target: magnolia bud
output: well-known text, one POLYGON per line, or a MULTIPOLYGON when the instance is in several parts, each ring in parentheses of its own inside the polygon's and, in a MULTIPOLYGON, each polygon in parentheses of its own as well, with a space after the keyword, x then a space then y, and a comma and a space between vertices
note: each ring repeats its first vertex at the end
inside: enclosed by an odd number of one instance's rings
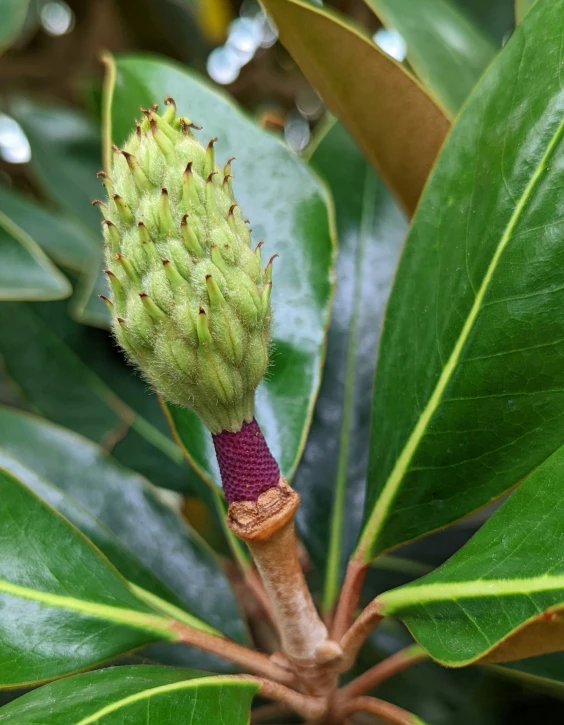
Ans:
POLYGON ((107 204, 99 204, 104 217, 103 226, 106 249, 106 273, 110 282, 111 300, 104 299, 110 311, 115 336, 131 360, 160 395, 172 403, 193 408, 212 433, 236 432, 253 420, 254 392, 264 376, 268 362, 271 314, 270 303, 271 269, 261 267, 260 251, 250 248, 250 234, 233 196, 231 159, 221 171, 215 162, 214 138, 204 148, 193 135, 190 119, 177 117, 173 99, 167 99, 167 109, 161 117, 151 108, 121 150, 115 147, 111 173, 99 173, 108 194, 107 204))

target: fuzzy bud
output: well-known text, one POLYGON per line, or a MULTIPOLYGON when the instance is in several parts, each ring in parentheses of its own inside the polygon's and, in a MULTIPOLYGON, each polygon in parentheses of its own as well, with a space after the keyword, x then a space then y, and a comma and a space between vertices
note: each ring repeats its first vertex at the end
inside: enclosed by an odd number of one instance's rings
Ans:
POLYGON ((233 197, 230 161, 221 170, 216 164, 213 138, 203 147, 191 132, 196 127, 187 117, 177 117, 174 102, 167 98, 165 114, 158 116, 156 106, 143 112, 144 117, 121 150, 115 147, 111 172, 100 174, 109 199, 101 206, 111 300, 103 299, 111 312, 115 338, 151 385, 169 402, 193 409, 212 433, 235 432, 253 421, 254 392, 263 378, 268 364, 271 314, 270 304, 271 268, 261 266, 260 254, 250 248, 250 232, 233 197))

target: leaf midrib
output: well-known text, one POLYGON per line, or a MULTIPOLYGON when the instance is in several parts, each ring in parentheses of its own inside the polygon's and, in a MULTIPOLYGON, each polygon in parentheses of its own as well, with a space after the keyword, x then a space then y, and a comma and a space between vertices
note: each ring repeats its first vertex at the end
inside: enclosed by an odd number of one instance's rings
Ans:
POLYGON ((175 635, 170 626, 169 620, 163 617, 124 608, 78 599, 74 597, 59 595, 23 586, 4 580, 0 580, 0 592, 14 597, 34 601, 47 606, 72 611, 137 629, 141 629, 155 633, 168 639, 175 639, 175 635))
POLYGON ((222 687, 227 682, 234 683, 237 681, 224 677, 211 676, 207 677, 187 680, 159 686, 141 691, 110 704, 100 709, 77 722, 73 725, 90 725, 94 723, 98 723, 102 718, 118 710, 129 706, 146 699, 156 696, 169 693, 176 691, 190 689, 194 687, 198 688, 202 686, 211 685, 222 687))
POLYGON ((448 360, 444 367, 430 398, 393 468, 369 517, 362 533, 354 557, 368 563, 371 558, 371 552, 386 519, 387 514, 399 489, 404 476, 434 414, 441 402, 444 393, 457 366, 463 349, 479 313, 490 283, 495 273, 499 261, 512 236, 513 232, 532 193, 553 152, 560 141, 564 130, 563 118, 551 139, 543 155, 516 205, 492 258, 464 325, 448 360))
POLYGON ((528 578, 506 579, 477 579, 472 581, 423 584, 410 587, 401 588, 384 593, 377 598, 383 605, 383 613, 392 614, 407 606, 416 605, 424 606, 433 602, 449 602, 460 599, 472 599, 495 598, 502 596, 522 596, 527 597, 532 594, 550 591, 562 591, 562 599, 564 603, 564 574, 556 576, 544 575, 528 578))
POLYGON ((344 509, 347 487, 347 474, 350 456, 352 425, 352 415, 355 398, 355 390, 359 336, 359 321, 361 309, 362 285, 360 279, 368 237, 368 229, 375 213, 373 198, 376 188, 370 167, 366 165, 364 177, 364 187, 359 235, 355 257, 354 282, 354 296, 347 347, 341 427, 339 437, 339 449, 335 493, 331 518, 329 544, 323 599, 323 610, 328 612, 332 608, 338 595, 344 520, 344 509))

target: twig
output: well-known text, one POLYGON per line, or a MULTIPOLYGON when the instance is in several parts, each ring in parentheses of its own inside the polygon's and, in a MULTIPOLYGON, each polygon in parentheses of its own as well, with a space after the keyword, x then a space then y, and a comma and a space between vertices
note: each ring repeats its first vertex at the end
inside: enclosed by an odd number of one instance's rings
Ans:
POLYGON ((339 641, 350 626, 360 597, 362 587, 366 574, 367 568, 366 564, 353 559, 349 562, 339 601, 337 607, 331 628, 331 638, 335 640, 339 641))
POLYGON ((195 629, 177 621, 172 621, 171 628, 177 636, 177 641, 210 652, 227 660, 238 664, 250 671, 259 675, 290 686, 294 680, 294 675, 288 670, 275 663, 266 655, 250 649, 224 638, 195 629))
POLYGON ((343 665, 345 669, 349 668, 353 663, 360 648, 369 634, 379 623, 384 618, 381 612, 381 604, 376 598, 365 608, 361 614, 345 633, 340 642, 343 653, 343 665))
POLYGON ((426 658, 427 654, 419 645, 413 644, 403 649, 380 662, 349 683, 340 691, 339 696, 345 699, 352 699, 369 692, 383 682, 426 658))
POLYGON ((377 715, 393 725, 424 725, 420 719, 402 708, 382 700, 370 697, 359 697, 349 701, 346 705, 345 714, 351 714, 357 712, 367 712, 377 715))
POLYGON ((325 714, 328 707, 328 703, 327 699, 303 694, 278 683, 258 677, 246 675, 234 675, 229 678, 257 682, 260 686, 259 694, 261 696, 289 706, 294 711, 306 719, 318 718, 325 714))
POLYGON ((283 651, 307 691, 318 695, 330 693, 337 684, 338 671, 337 662, 341 656, 341 648, 337 643, 328 639, 326 627, 319 617, 307 585, 298 557, 293 518, 299 503, 299 497, 288 485, 284 478, 280 477, 279 484, 266 490, 254 501, 236 501, 229 503, 228 524, 234 533, 248 545, 270 601, 279 632, 283 651))

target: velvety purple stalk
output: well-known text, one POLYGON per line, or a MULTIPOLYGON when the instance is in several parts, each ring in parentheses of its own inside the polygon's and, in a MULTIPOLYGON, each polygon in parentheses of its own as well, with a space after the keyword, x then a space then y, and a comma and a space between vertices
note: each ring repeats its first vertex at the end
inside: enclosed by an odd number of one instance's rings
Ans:
POLYGON ((228 502, 247 501, 255 501, 265 491, 279 484, 280 474, 279 466, 270 451, 258 424, 254 418, 251 423, 244 423, 242 429, 236 433, 225 431, 212 436, 220 469, 225 496, 228 502))

